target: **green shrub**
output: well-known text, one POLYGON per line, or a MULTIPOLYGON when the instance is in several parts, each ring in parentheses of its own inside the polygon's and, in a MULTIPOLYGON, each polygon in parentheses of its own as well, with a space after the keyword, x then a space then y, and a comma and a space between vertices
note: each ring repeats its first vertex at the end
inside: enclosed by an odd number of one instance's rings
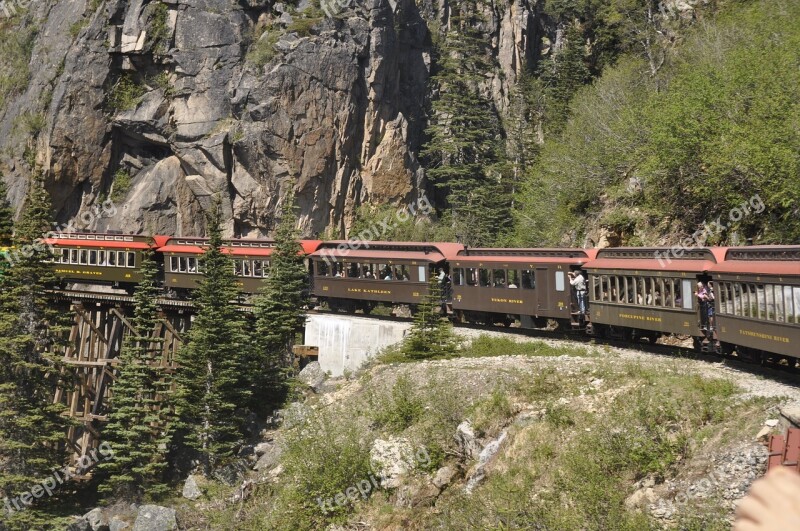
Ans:
POLYGON ((130 175, 125 169, 120 169, 114 174, 110 198, 114 203, 121 201, 126 196, 130 189, 132 183, 130 175))
POLYGON ((110 109, 114 111, 123 111, 135 108, 139 103, 147 90, 144 86, 135 81, 131 74, 123 74, 109 92, 107 102, 110 109))
POLYGON ((272 60, 278 54, 275 46, 282 36, 282 32, 278 30, 268 30, 251 45, 246 57, 246 60, 260 68, 264 66, 272 60))
POLYGON ((404 375, 399 377, 392 388, 391 397, 380 405, 374 416, 375 423, 380 427, 385 427, 395 432, 401 432, 413 425, 421 418, 425 410, 422 399, 416 394, 412 381, 404 375))
POLYGON ((325 528, 329 522, 347 514, 353 509, 350 502, 343 505, 326 504, 324 509, 317 500, 324 502, 371 477, 370 450, 372 439, 355 417, 331 411, 311 414, 306 422, 291 431, 287 436, 282 462, 285 469, 284 476, 286 483, 279 491, 264 528, 269 529, 302 529, 325 528))
POLYGON ((170 35, 170 29, 168 25, 168 19, 169 11, 167 5, 158 1, 153 9, 148 26, 148 39, 150 49, 157 54, 165 54, 168 50, 168 42, 170 35))

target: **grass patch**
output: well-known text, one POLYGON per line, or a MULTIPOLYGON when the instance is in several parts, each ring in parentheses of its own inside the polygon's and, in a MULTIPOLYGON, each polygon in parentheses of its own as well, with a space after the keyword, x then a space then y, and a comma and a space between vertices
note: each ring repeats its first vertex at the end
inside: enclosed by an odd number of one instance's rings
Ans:
POLYGON ((125 170, 121 168, 114 174, 110 196, 111 201, 116 203, 122 200, 130 190, 132 182, 130 174, 125 170))
POLYGON ((135 108, 140 102, 147 91, 146 87, 138 82, 129 74, 123 74, 111 89, 108 94, 107 101, 108 108, 113 111, 123 111, 135 108))
POLYGON ((392 387, 391 396, 387 399, 382 400, 376 408, 373 419, 378 428, 386 428, 397 433, 401 432, 413 425, 422 417, 425 411, 422 399, 418 396, 410 379, 406 376, 400 376, 392 387))
POLYGON ((148 34, 147 38, 149 42, 150 49, 156 54, 164 54, 168 51, 169 41, 171 31, 168 25, 169 10, 166 4, 158 1, 152 11, 148 25, 148 34))
POLYGON ((252 43, 245 60, 258 67, 262 68, 274 58, 278 54, 275 46, 283 34, 283 32, 277 29, 268 29, 256 40, 252 43))
POLYGON ((552 346, 540 341, 529 341, 517 342, 510 338, 504 337, 495 337, 483 334, 472 341, 468 347, 462 349, 458 354, 463 357, 491 357, 512 355, 535 356, 563 356, 563 355, 584 357, 593 355, 586 349, 581 347, 563 346, 552 346))

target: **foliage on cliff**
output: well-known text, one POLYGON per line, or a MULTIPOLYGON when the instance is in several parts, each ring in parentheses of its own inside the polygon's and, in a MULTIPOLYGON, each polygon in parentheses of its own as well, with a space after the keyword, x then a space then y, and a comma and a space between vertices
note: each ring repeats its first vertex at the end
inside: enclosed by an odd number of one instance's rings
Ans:
POLYGON ((714 20, 702 21, 654 75, 646 54, 625 55, 592 85, 578 92, 569 107, 571 117, 560 135, 548 139, 542 148, 541 158, 529 173, 518 199, 522 206, 517 213, 518 242, 524 244, 584 243, 584 235, 598 222, 621 234, 625 243, 640 244, 693 232, 716 220, 727 229, 715 231, 709 243, 735 243, 735 235, 765 243, 791 243, 800 236, 799 200, 800 148, 800 69, 800 28, 795 22, 800 14, 800 4, 783 0, 765 0, 728 8, 714 20), (748 202, 750 214, 741 206, 748 202))

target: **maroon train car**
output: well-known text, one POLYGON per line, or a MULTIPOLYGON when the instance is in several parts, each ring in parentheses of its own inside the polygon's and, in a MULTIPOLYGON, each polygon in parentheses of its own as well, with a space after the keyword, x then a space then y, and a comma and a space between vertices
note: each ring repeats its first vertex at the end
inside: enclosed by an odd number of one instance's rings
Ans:
POLYGON ((676 257, 669 248, 607 248, 598 251, 596 259, 586 264, 585 268, 589 274, 589 286, 591 331, 600 336, 606 335, 623 339, 646 338, 653 342, 662 334, 692 335, 698 348, 706 338, 708 333, 700 328, 702 321, 694 292, 697 282, 709 280, 708 271, 724 258, 725 248, 700 248, 685 250, 676 257))
POLYGON ((352 313, 359 309, 368 314, 377 304, 407 304, 413 306, 419 303, 428 292, 428 283, 430 276, 436 274, 438 268, 446 268, 446 261, 456 256, 463 246, 451 243, 402 242, 364 242, 328 241, 320 244, 318 248, 310 257, 313 264, 313 293, 320 302, 327 302, 331 310, 344 310, 352 313))
POLYGON ((548 319, 557 320, 561 325, 578 324, 576 300, 571 287, 568 275, 569 271, 578 271, 587 262, 594 258, 595 249, 505 249, 476 248, 463 250, 451 263, 452 272, 453 310, 458 317, 471 322, 498 323, 509 325, 518 318, 523 327, 545 327, 548 319))
POLYGON ((757 359, 779 356, 785 357, 792 364, 800 358, 800 246, 754 246, 728 249, 724 261, 711 269, 716 295, 716 317, 719 337, 723 354, 736 350, 739 356, 757 359))

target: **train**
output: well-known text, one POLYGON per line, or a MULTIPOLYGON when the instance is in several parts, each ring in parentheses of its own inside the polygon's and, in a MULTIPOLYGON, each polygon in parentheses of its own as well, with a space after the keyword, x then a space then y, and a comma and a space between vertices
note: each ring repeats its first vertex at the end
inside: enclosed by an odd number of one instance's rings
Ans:
MULTIPOLYGON (((375 242, 300 240, 302 252, 308 271, 308 290, 317 304, 326 304, 331 311, 369 314, 378 306, 408 305, 412 310, 428 295, 430 277, 435 276, 443 285, 442 309, 453 321, 530 328, 560 327, 578 333, 630 342, 654 342, 663 336, 691 337, 695 350, 758 360, 769 359, 793 366, 800 365, 800 245, 677 248, 623 247, 596 249, 564 248, 470 248, 459 243, 437 242, 375 242), (701 302, 696 291, 713 288, 715 295, 710 303, 701 302)), ((63 284, 88 289, 99 284, 131 292, 141 279, 140 268, 143 251, 154 252, 166 297, 190 297, 202 275, 202 257, 208 241, 204 238, 111 234, 78 233, 49 236, 45 242, 53 250, 52 269, 63 284)), ((232 239, 224 241, 223 251, 231 257, 235 275, 244 296, 256 294, 268 273, 274 240, 232 239)))

